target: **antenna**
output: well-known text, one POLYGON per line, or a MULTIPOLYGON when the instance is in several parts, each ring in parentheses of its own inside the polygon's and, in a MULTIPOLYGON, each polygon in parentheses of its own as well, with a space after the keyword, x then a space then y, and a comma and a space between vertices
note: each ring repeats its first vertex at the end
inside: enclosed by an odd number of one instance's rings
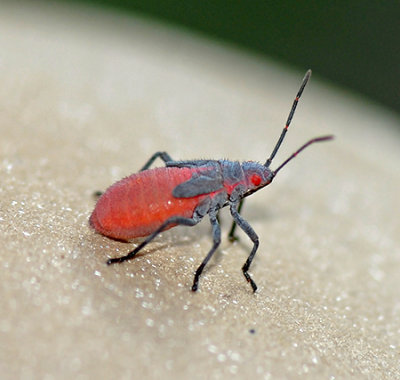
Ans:
POLYGON ((313 71, 309 70, 306 73, 299 90, 295 98, 293 103, 285 126, 283 129, 278 141, 273 150, 273 151, 268 159, 264 165, 265 167, 269 167, 272 161, 279 149, 283 141, 291 122, 297 106, 299 100, 307 83, 311 76, 312 72, 313 71))
POLYGON ((335 137, 333 135, 329 135, 327 136, 323 136, 315 138, 314 138, 310 140, 302 146, 287 159, 275 170, 273 172, 274 177, 286 164, 294 158, 303 150, 310 145, 317 142, 321 142, 331 140, 335 137))

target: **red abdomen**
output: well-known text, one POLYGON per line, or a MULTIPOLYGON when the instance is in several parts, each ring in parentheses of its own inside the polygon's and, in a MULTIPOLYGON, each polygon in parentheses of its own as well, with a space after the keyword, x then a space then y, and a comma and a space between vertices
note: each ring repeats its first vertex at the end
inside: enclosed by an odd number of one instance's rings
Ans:
POLYGON ((188 168, 165 167, 143 171, 123 179, 111 186, 106 191, 99 199, 89 221, 91 226, 98 232, 109 237, 122 240, 127 240, 148 235, 155 231, 160 225, 172 216, 178 216, 190 218, 199 202, 208 195, 203 195, 190 198, 173 198, 172 191, 177 185, 192 178, 193 170, 188 168))

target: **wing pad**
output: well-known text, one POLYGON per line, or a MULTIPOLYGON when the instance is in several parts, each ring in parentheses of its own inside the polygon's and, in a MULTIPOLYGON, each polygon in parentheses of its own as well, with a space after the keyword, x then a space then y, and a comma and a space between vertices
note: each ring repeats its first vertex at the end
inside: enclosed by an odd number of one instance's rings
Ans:
POLYGON ((188 198, 211 193, 219 190, 223 188, 223 181, 220 173, 212 172, 202 172, 201 174, 197 173, 194 174, 191 179, 180 184, 173 189, 172 194, 175 198, 188 198))

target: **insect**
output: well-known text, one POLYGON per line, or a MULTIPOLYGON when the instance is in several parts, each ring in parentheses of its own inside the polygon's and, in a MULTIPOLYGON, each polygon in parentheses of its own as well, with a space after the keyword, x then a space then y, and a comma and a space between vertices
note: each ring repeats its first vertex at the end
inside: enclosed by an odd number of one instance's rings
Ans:
POLYGON ((311 75, 311 70, 308 70, 293 103, 284 128, 270 156, 264 164, 251 161, 241 162, 225 160, 203 160, 175 161, 165 152, 155 152, 139 172, 123 179, 109 187, 100 197, 90 218, 90 225, 98 232, 110 238, 126 241, 139 237, 146 237, 139 245, 125 256, 109 259, 106 264, 120 263, 131 259, 160 233, 177 225, 193 226, 197 224, 208 214, 212 229, 213 243, 212 247, 195 272, 192 290, 196 291, 204 268, 220 244, 221 232, 217 214, 222 207, 229 206, 233 222, 229 235, 230 240, 235 240, 235 229, 238 225, 247 235, 253 243, 252 249, 242 269, 245 278, 250 284, 254 293, 258 287, 248 272, 259 245, 259 238, 253 228, 240 214, 245 198, 268 185, 285 165, 311 144, 332 139, 334 136, 323 136, 309 140, 274 170, 270 169, 270 165, 279 149, 289 128, 299 100, 311 75), (164 161, 165 167, 149 169, 157 157, 164 161))

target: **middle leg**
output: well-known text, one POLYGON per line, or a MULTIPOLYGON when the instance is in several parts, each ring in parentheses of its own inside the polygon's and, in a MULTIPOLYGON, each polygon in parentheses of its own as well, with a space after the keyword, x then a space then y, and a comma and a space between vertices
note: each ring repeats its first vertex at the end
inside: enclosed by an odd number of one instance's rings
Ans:
POLYGON ((202 273, 204 268, 220 244, 221 240, 221 233, 220 226, 218 222, 217 215, 218 211, 214 209, 209 211, 210 222, 212 226, 213 236, 213 245, 211 249, 201 264, 196 271, 192 288, 192 291, 196 291, 198 289, 198 285, 199 279, 202 273))

